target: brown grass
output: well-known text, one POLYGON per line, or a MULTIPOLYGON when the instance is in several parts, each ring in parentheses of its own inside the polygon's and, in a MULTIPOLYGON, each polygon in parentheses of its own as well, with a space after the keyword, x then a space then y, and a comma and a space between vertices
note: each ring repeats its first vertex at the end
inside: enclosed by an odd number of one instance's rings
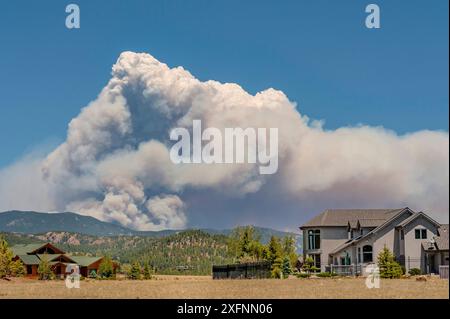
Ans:
POLYGON ((289 279, 283 280, 213 280, 209 277, 203 276, 159 276, 155 279, 144 281, 117 280, 111 281, 82 281, 80 289, 67 289, 63 280, 46 282, 29 279, 14 279, 10 281, 0 280, 0 298, 133 298, 184 298, 188 299, 195 298, 297 298, 419 298, 432 298, 449 299, 449 281, 436 278, 429 278, 424 282, 413 279, 382 280, 380 289, 370 289, 366 288, 364 279, 356 278, 289 279))

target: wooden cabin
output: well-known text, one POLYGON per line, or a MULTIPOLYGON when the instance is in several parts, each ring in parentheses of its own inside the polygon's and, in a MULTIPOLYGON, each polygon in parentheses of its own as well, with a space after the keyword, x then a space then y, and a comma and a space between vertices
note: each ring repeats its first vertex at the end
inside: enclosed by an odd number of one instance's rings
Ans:
MULTIPOLYGON (((50 243, 46 243, 42 244, 36 244, 16 245, 11 247, 14 255, 14 260, 21 260, 26 269, 26 275, 29 277, 36 277, 38 274, 38 266, 44 258, 49 262, 52 270, 58 278, 67 276, 66 269, 69 264, 75 264, 79 266, 80 274, 85 277, 90 276, 94 271, 97 275, 100 264, 103 260, 103 257, 77 256, 72 256, 67 254, 63 251, 50 243)), ((113 262, 114 272, 117 268, 117 264, 113 262)))

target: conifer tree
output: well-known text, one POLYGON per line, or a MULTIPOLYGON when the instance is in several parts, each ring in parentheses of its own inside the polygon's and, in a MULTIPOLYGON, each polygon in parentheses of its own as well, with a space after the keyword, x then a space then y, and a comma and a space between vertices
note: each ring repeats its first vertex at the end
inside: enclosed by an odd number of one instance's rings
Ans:
POLYGON ((152 279, 152 272, 148 263, 147 261, 144 266, 143 273, 143 278, 147 280, 152 279))
POLYGON ((282 267, 283 277, 286 278, 291 274, 292 274, 291 262, 288 256, 286 255, 283 260, 282 267))
POLYGON ((110 256, 108 255, 106 255, 103 259, 99 266, 98 273, 98 277, 100 277, 102 279, 109 279, 114 278, 115 274, 114 275, 114 270, 113 263, 110 256))
POLYGON ((141 266, 139 262, 137 261, 135 261, 131 266, 131 268, 128 277, 133 280, 137 280, 141 279, 141 266))
POLYGON ((378 265, 380 273, 380 277, 383 278, 399 278, 403 275, 403 271, 400 264, 399 263, 395 261, 395 257, 394 256, 386 246, 385 246, 378 256, 378 265))
POLYGON ((41 259, 40 263, 38 267, 38 279, 41 280, 50 280, 54 278, 54 274, 51 268, 50 264, 48 260, 48 256, 45 254, 44 254, 41 259))
POLYGON ((13 253, 8 244, 6 240, 0 235, 0 279, 6 277, 12 276, 17 277, 23 276, 25 273, 25 269, 23 263, 19 260, 13 261, 13 253))

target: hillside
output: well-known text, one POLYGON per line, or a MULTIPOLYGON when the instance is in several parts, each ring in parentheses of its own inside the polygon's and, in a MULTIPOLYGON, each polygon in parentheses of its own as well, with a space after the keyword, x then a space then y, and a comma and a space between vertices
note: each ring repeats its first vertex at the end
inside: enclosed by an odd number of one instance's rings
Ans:
MULTIPOLYGON (((216 230, 212 229, 194 230, 168 230, 156 232, 148 231, 144 232, 131 230, 122 226, 100 221, 92 217, 84 216, 73 213, 44 213, 11 211, 0 214, 0 231, 6 238, 11 245, 27 243, 50 242, 71 254, 88 255, 109 255, 123 264, 138 260, 142 262, 147 262, 157 268, 159 273, 166 274, 209 274, 212 264, 222 264, 231 262, 227 252, 227 241, 232 229, 216 230)), ((301 254, 301 235, 283 232, 267 228, 254 227, 262 243, 267 243, 272 235, 280 237, 295 236, 297 243, 297 252, 301 254)))
POLYGON ((199 230, 189 230, 163 237, 127 236, 95 236, 65 232, 50 232, 34 235, 13 233, 3 233, 10 245, 28 243, 51 242, 68 253, 76 255, 109 255, 123 264, 138 260, 142 263, 147 262, 158 270, 159 274, 209 274, 213 264, 220 264, 232 262, 227 253, 227 236, 218 234, 213 235, 199 230))

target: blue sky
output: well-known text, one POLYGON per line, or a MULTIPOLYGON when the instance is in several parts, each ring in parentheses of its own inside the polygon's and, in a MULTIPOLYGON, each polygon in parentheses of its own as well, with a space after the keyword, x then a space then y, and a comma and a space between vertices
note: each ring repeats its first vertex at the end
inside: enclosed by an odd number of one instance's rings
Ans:
POLYGON ((448 130, 448 1, 375 1, 381 8, 382 29, 369 31, 364 25, 366 1, 206 1, 88 1, 76 0, 81 10, 81 30, 68 30, 64 26, 66 1, 14 1, 2 3, 0 14, 0 71, 1 102, 0 107, 0 167, 10 164, 34 148, 64 140, 68 123, 90 100, 94 99, 109 79, 111 67, 121 52, 127 50, 147 52, 171 66, 181 65, 203 80, 214 79, 223 82, 237 82, 253 94, 270 86, 284 91, 290 99, 297 102, 300 112, 314 119, 324 119, 329 129, 362 123, 383 126, 401 133, 427 129, 448 130))

